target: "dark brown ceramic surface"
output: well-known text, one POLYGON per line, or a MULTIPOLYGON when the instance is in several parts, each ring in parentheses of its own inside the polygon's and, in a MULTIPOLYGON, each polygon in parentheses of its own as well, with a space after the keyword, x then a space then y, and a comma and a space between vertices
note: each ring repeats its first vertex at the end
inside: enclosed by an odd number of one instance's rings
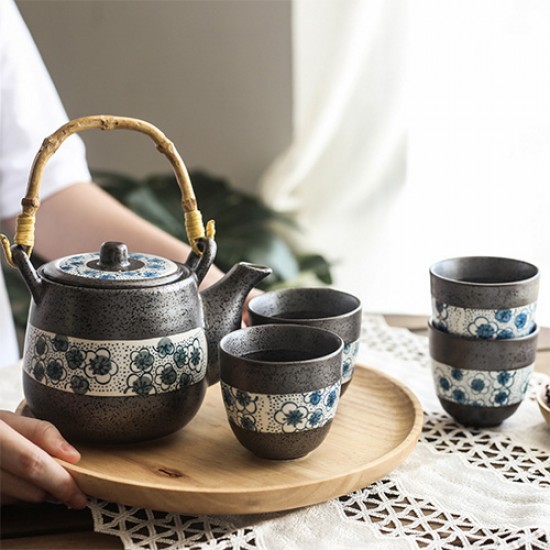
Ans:
POLYGON ((322 329, 300 325, 271 325, 253 326, 234 332, 224 337, 220 343, 220 363, 223 399, 231 428, 241 444, 257 456, 279 460, 295 459, 306 455, 315 449, 326 436, 336 412, 341 386, 341 357, 343 345, 341 338, 332 332, 322 329))
POLYGON ((362 305, 358 298, 348 293, 334 289, 321 287, 322 288, 298 288, 284 289, 268 292, 251 300, 248 305, 248 312, 251 325, 272 324, 296 324, 321 328, 332 331, 340 336, 344 342, 343 361, 343 375, 341 391, 342 395, 346 391, 352 378, 358 350, 361 331, 362 313, 362 305))
POLYGON ((489 427, 499 425, 516 411, 524 397, 531 370, 535 362, 539 330, 537 326, 533 333, 526 337, 516 339, 494 340, 469 339, 440 331, 429 322, 429 345, 436 392, 442 407, 456 420, 464 425, 478 427, 489 427))
POLYGON ((540 275, 537 267, 527 262, 506 258, 479 256, 481 257, 460 257, 443 260, 432 265, 430 271, 431 292, 433 297, 442 303, 465 308, 484 309, 496 309, 513 308, 537 302, 540 275))

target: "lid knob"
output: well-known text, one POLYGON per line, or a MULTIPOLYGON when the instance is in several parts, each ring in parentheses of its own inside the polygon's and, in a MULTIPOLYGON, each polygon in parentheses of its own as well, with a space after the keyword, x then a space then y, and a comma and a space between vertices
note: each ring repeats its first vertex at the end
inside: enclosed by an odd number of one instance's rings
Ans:
POLYGON ((102 244, 100 248, 98 267, 101 269, 111 271, 126 271, 130 266, 130 262, 128 258, 128 249, 125 243, 119 242, 109 241, 102 244))

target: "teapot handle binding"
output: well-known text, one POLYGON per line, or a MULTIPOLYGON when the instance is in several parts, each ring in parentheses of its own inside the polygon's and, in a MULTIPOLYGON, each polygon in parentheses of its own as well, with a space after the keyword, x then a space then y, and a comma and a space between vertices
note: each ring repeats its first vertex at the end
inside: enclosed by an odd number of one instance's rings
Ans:
MULTIPOLYGON (((132 118, 108 115, 93 115, 72 120, 59 128, 56 132, 45 138, 33 162, 25 196, 22 200, 22 213, 18 216, 14 243, 23 247, 26 253, 30 256, 34 243, 35 215, 40 205, 39 192, 42 177, 46 164, 49 159, 69 136, 75 133, 91 129, 111 130, 124 129, 138 131, 151 137, 159 151, 167 157, 173 167, 182 196, 181 201, 184 214, 186 230, 189 242, 195 254, 201 256, 202 252, 198 242, 204 238, 213 239, 215 231, 213 220, 208 222, 205 230, 192 185, 185 165, 174 145, 160 130, 150 123, 138 119, 132 118)), ((11 266, 16 267, 11 255, 9 240, 4 235, 0 235, 0 239, 7 259, 11 266)))

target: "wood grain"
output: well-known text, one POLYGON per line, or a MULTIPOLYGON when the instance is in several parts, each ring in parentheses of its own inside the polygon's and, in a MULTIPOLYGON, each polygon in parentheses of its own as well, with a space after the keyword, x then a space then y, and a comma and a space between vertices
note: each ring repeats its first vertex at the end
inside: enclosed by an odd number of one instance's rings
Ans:
POLYGON ((173 436, 145 444, 120 447, 104 447, 78 446, 83 456, 78 465, 63 464, 72 474, 83 491, 109 501, 172 512, 195 514, 245 514, 286 510, 318 503, 363 487, 382 477, 398 466, 415 447, 421 430, 423 418, 422 409, 415 396, 405 387, 376 370, 358 365, 350 387, 342 399, 331 430, 322 445, 308 456, 295 461, 272 461, 257 458, 239 444, 229 428, 218 385, 211 387, 197 417, 187 426, 173 436))

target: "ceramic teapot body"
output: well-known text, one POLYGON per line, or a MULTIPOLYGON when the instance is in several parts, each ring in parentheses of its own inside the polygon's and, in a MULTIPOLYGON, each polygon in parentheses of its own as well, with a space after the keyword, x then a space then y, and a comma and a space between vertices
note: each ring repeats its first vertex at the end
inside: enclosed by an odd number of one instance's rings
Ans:
POLYGON ((219 381, 218 342, 227 333, 240 327, 243 301, 253 286, 270 273, 270 268, 243 263, 237 264, 217 283, 200 294, 197 288, 215 258, 214 223, 209 221, 205 230, 186 168, 172 142, 154 126, 141 120, 107 115, 95 115, 70 121, 45 139, 33 163, 26 194, 22 201, 23 211, 18 217, 13 247, 4 234, 0 238, 8 262, 19 269, 32 295, 24 352, 24 391, 27 403, 36 417, 52 421, 68 439, 115 443, 142 441, 166 435, 185 425, 199 410, 207 385, 219 381), (186 232, 192 250, 185 264, 143 254, 129 253, 123 243, 104 243, 99 253, 81 254, 50 262, 36 271, 29 259, 33 247, 35 214, 39 207, 39 189, 46 162, 70 134, 89 129, 113 130, 124 129, 138 131, 152 138, 157 148, 172 164, 181 193, 186 232))
POLYGON ((208 385, 218 381, 217 346, 219 339, 226 333, 239 328, 243 301, 254 284, 270 272, 267 268, 240 263, 204 296, 199 295, 198 285, 212 262, 215 244, 211 241, 206 243, 202 257, 192 255, 186 265, 143 254, 130 254, 127 268, 101 261, 103 256, 117 256, 116 251, 126 247, 120 243, 104 243, 100 254, 82 254, 47 263, 35 272, 23 250, 14 246, 13 256, 33 296, 26 335, 23 364, 24 391, 28 406, 37 417, 51 421, 69 439, 116 443, 146 440, 172 433, 187 424, 197 413, 208 385))

